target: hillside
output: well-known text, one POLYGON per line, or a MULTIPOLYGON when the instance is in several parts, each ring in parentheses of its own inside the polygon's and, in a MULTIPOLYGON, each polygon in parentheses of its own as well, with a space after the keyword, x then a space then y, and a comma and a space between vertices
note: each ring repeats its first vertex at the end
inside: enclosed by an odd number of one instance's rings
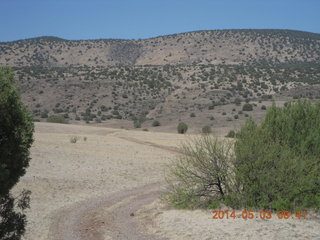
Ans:
POLYGON ((11 42, 0 42, 0 64, 14 66, 37 66, 56 67, 79 66, 104 66, 127 65, 160 65, 171 64, 175 65, 208 64, 269 64, 305 62, 320 62, 320 34, 286 30, 217 30, 213 31, 200 31, 177 34, 141 40, 122 40, 112 39, 90 40, 66 40, 54 37, 42 37, 11 42))
POLYGON ((22 94, 23 101, 33 113, 37 120, 44 121, 51 115, 58 114, 73 122, 102 123, 110 127, 120 127, 133 128, 133 126, 152 127, 152 120, 159 120, 161 125, 158 129, 174 131, 178 120, 186 121, 197 128, 206 124, 220 128, 225 127, 236 128, 249 114, 258 120, 263 116, 265 107, 270 105, 272 99, 282 103, 301 97, 316 99, 320 98, 320 34, 285 30, 219 30, 215 31, 200 31, 164 36, 141 40, 83 40, 73 41, 52 37, 44 37, 0 43, 0 65, 14 66, 16 80, 22 94), (253 103, 253 111, 249 113, 242 113, 242 105, 246 102, 253 103), (238 102, 236 107, 234 101, 238 102))
MULTIPOLYGON (((24 101, 33 111, 37 118, 46 118, 48 114, 61 114, 72 120, 95 121, 99 122, 109 119, 123 119, 132 120, 143 117, 158 118, 164 115, 168 116, 178 113, 189 113, 195 111, 213 111, 215 106, 230 104, 238 97, 243 102, 247 99, 271 99, 272 95, 277 94, 281 96, 283 92, 303 86, 320 83, 320 70, 319 65, 308 65, 303 66, 279 65, 274 67, 262 66, 209 65, 177 66, 166 65, 162 66, 133 66, 111 67, 80 67, 58 68, 30 67, 16 68, 16 76, 20 86, 24 101)), ((308 91, 304 91, 304 97, 320 98, 320 91, 313 91, 310 96, 308 91)), ((291 93, 291 97, 299 96, 299 90, 291 93)))

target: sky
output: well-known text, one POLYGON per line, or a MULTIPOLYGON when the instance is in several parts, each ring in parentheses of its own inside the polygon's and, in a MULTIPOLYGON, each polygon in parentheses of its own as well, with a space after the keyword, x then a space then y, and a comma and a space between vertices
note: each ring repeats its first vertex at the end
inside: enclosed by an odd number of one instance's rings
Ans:
POLYGON ((55 36, 70 40, 111 38, 122 39, 141 39, 177 33, 200 30, 233 29, 289 29, 320 33, 320 0, 0 0, 0 41, 9 41, 41 36, 55 36))

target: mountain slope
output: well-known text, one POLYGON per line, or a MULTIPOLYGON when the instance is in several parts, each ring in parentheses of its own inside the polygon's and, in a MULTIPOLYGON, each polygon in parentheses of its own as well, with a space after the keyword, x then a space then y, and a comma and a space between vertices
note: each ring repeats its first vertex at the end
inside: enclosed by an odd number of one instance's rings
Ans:
POLYGON ((206 64, 267 64, 310 62, 320 62, 320 34, 287 30, 216 30, 214 31, 200 31, 177 34, 141 40, 119 40, 115 39, 95 40, 78 40, 74 41, 53 37, 42 37, 11 42, 0 42, 0 64, 14 66, 37 66, 56 67, 79 66, 104 66, 127 65, 161 65, 170 64, 177 65, 206 64))

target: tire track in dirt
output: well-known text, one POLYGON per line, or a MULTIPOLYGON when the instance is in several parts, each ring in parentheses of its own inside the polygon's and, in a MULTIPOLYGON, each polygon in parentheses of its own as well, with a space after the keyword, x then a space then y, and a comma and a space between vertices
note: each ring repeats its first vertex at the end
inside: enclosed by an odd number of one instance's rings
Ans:
POLYGON ((162 145, 150 142, 141 140, 131 137, 124 137, 118 136, 118 138, 132 142, 140 144, 149 146, 158 148, 164 150, 169 151, 171 152, 180 154, 181 153, 177 147, 173 147, 167 146, 162 145))
POLYGON ((90 200, 80 203, 68 210, 63 212, 56 220, 51 230, 55 235, 53 239, 58 240, 72 240, 93 239, 100 240, 104 239, 104 232, 107 231, 113 239, 147 240, 154 239, 161 240, 153 236, 147 235, 139 230, 139 225, 134 216, 129 215, 143 206, 157 199, 160 193, 161 187, 161 183, 155 183, 119 192, 109 196, 90 200), (105 216, 101 216, 101 212, 102 208, 108 214, 108 218, 105 220, 105 216), (129 204, 119 204, 124 201, 129 201, 132 200, 129 204), (113 207, 116 205, 120 206, 113 207))
MULTIPOLYGON (((56 240, 82 240, 86 239, 95 240, 103 240, 106 230, 111 239, 122 240, 165 240, 158 237, 149 235, 144 233, 133 213, 145 205, 153 202, 159 197, 161 190, 162 183, 153 183, 131 189, 118 192, 109 196, 101 197, 95 199, 91 199, 77 204, 70 208, 60 213, 56 218, 51 227, 51 239, 56 240), (101 213, 107 211, 108 216, 101 216, 101 213), (129 203, 122 203, 129 201, 129 203)), ((158 148, 175 153, 180 153, 178 149, 174 147, 165 146, 145 141, 130 137, 124 137, 116 136, 127 141, 158 148)))

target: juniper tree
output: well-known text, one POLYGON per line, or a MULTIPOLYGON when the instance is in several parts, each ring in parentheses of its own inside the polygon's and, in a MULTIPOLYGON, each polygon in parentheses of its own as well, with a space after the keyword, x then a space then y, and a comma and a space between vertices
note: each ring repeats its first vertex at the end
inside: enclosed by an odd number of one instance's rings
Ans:
POLYGON ((5 240, 16 240, 21 238, 25 231, 26 217, 23 211, 29 207, 29 200, 30 191, 23 190, 19 197, 14 197, 10 191, 19 180, 20 177, 24 175, 29 164, 29 150, 33 141, 33 134, 34 128, 31 115, 27 111, 21 101, 18 93, 13 84, 13 73, 10 68, 0 67, 0 239, 5 240))

